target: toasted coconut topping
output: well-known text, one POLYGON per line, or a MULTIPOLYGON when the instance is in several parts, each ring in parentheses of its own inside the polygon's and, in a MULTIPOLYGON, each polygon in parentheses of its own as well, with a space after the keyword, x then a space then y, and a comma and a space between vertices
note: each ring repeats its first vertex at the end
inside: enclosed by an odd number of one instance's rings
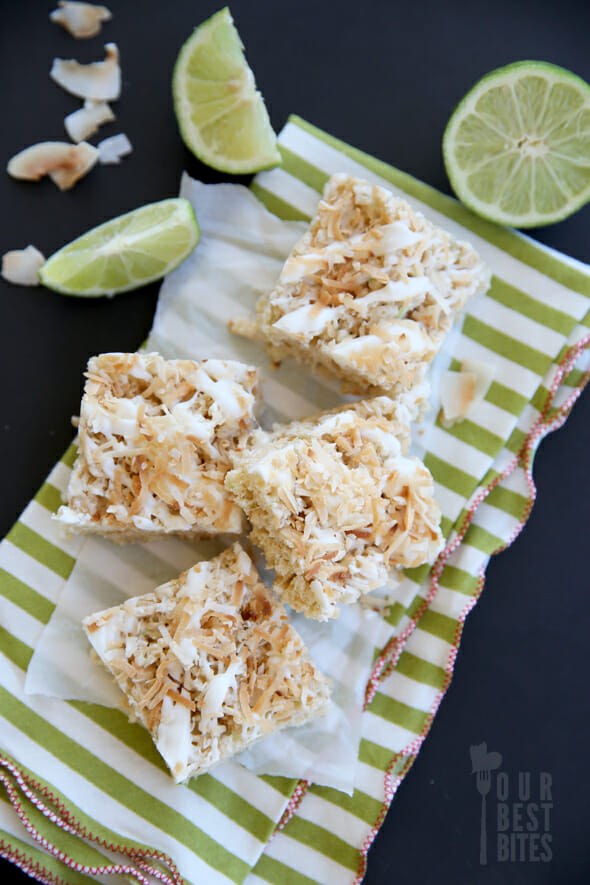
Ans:
POLYGON ((103 22, 112 19, 112 14, 106 7, 74 0, 58 0, 58 8, 50 13, 50 20, 59 24, 67 30, 74 37, 80 39, 89 38, 95 36, 100 32, 103 22))
MULTIPOLYGON (((64 126, 70 138, 77 143, 85 140, 95 134, 101 125, 116 120, 115 116, 107 102, 86 100, 83 107, 65 117, 64 126)), ((100 155, 100 144, 99 147, 99 162, 102 162, 100 155)))
POLYGON ((104 61, 82 64, 75 60, 54 59, 50 73, 50 77, 59 85, 72 94, 85 99, 100 101, 111 101, 119 98, 121 89, 121 73, 119 63, 119 53, 116 44, 110 43, 105 45, 106 56, 104 61))
POLYGON ((257 307, 259 328, 269 344, 271 355, 278 361, 289 354, 364 388, 372 388, 397 395, 423 380, 429 363, 437 352, 454 319, 470 297, 489 286, 489 273, 469 244, 458 242, 388 191, 347 175, 334 175, 329 181, 311 226, 287 259, 275 290, 261 298, 257 307))
POLYGON ((119 164, 122 157, 127 155, 132 152, 133 148, 129 140, 125 134, 121 133, 105 139, 98 143, 97 148, 99 152, 99 162, 102 164, 119 164))
POLYGON ((494 374, 494 369, 491 365, 472 360, 466 360, 462 362, 460 372, 448 371, 441 377, 440 386, 440 396, 443 426, 448 427, 457 422, 465 419, 473 409, 486 395, 493 380, 494 374))
POLYGON ((409 440, 409 415, 387 397, 379 397, 276 429, 273 433, 254 432, 233 459, 236 468, 227 475, 226 484, 250 518, 253 528, 250 539, 263 548, 269 566, 276 571, 275 591, 295 609, 321 621, 338 615, 337 604, 355 602, 359 596, 387 583, 396 567, 414 567, 434 560, 441 548, 440 510, 433 496, 433 479, 420 460, 403 456, 409 440))
POLYGON ((15 250, 5 253, 2 257, 2 265, 1 274, 8 281, 15 284, 29 286, 34 286, 39 285, 38 271, 45 262, 45 258, 42 253, 33 246, 29 245, 23 250, 15 250))
POLYGON ((205 360, 200 363, 188 360, 165 360, 157 354, 112 353, 90 359, 79 424, 79 454, 72 472, 66 498, 68 506, 59 509, 58 518, 74 529, 89 532, 114 533, 115 539, 127 540, 155 533, 180 533, 205 536, 221 532, 239 533, 244 527, 244 515, 225 488, 222 481, 231 465, 229 454, 255 423, 258 370, 234 361, 205 360))
POLYGON ((94 166, 98 158, 98 150, 91 145, 85 142, 75 145, 64 142, 42 142, 25 149, 10 159, 6 169, 12 177, 25 180, 37 181, 47 174, 62 191, 70 188, 94 166))
POLYGON ((298 633, 289 625, 284 608, 262 583, 251 560, 238 543, 219 556, 198 565, 146 595, 87 618, 83 624, 92 645, 125 694, 132 712, 148 729, 177 783, 199 774, 266 735, 288 726, 298 725, 328 710, 330 682, 316 669, 298 633))

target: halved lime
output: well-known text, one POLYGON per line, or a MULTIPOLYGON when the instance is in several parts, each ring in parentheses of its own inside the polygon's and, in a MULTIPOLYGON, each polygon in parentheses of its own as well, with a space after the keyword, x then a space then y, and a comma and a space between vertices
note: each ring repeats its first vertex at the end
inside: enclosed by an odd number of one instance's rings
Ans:
POLYGON ((119 294, 159 279, 177 266, 192 252, 200 238, 200 232, 191 203, 183 198, 173 198, 141 207, 96 227, 53 254, 40 269, 39 278, 44 285, 63 294, 87 297, 119 294))
POLYGON ((228 9, 224 8, 197 27, 181 49, 174 68, 172 86, 175 110, 181 134, 186 145, 201 161, 215 169, 234 174, 247 174, 277 165, 281 162, 276 140, 262 96, 257 90, 253 74, 246 61, 243 45, 228 9))
POLYGON ((443 155, 448 176, 457 196, 476 213, 493 221, 519 228, 540 226, 556 222, 570 215, 590 199, 590 86, 578 76, 553 64, 536 61, 522 61, 496 69, 478 81, 457 106, 448 123, 443 137, 443 155))

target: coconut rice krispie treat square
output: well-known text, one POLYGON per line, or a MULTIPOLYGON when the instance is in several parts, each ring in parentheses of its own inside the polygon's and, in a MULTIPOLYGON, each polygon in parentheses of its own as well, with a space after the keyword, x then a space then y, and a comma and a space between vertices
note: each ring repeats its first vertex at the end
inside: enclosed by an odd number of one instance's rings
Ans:
POLYGON ((319 370, 324 370, 361 390, 383 391, 394 397, 425 378, 426 371, 458 313, 472 296, 489 288, 490 274, 470 244, 455 239, 387 190, 341 173, 329 179, 314 220, 287 260, 274 290, 258 299, 256 324, 276 362, 290 355, 319 370))
POLYGON ((339 604, 355 602, 361 595, 386 584, 398 567, 412 567, 434 561, 443 544, 439 525, 441 512, 433 495, 433 481, 428 469, 416 458, 403 455, 409 437, 404 420, 391 420, 391 400, 383 396, 275 429, 272 433, 254 430, 243 449, 234 456, 235 468, 226 476, 226 484, 248 515, 252 525, 251 540, 263 549, 268 565, 277 572, 273 588, 287 604, 309 617, 322 620, 337 616, 339 604))
POLYGON ((156 353, 106 353, 89 360, 79 422, 78 452, 66 494, 66 506, 61 506, 56 517, 73 531, 104 534, 120 542, 174 533, 190 537, 205 537, 221 533, 240 533, 245 527, 244 515, 224 486, 224 477, 230 466, 229 452, 254 425, 257 400, 258 371, 254 368, 235 361, 207 360, 166 360, 156 353))
POLYGON ((125 695, 130 713, 146 726, 177 783, 201 773, 267 735, 285 727, 299 725, 328 711, 330 683, 316 668, 299 635, 289 623, 284 607, 262 583, 249 555, 237 543, 213 560, 202 562, 150 593, 86 618, 83 623, 89 641, 125 695))

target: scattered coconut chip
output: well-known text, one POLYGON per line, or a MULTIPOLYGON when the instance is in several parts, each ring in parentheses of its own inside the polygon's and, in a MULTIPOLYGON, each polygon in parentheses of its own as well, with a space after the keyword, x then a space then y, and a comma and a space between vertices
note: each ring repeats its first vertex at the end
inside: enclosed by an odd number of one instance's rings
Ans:
POLYGON ((107 138, 98 143, 97 148, 99 155, 98 159, 101 164, 119 164, 122 157, 127 155, 132 152, 133 148, 129 140, 125 134, 123 133, 107 138))
POLYGON ((1 275, 10 283, 27 286, 34 286, 39 285, 38 271, 45 262, 46 259, 42 253, 32 245, 28 245, 24 250, 13 250, 6 253, 2 256, 2 264, 1 275))
POLYGON ((59 85, 67 91, 81 98, 106 101, 119 99, 121 89, 121 72, 119 64, 119 53, 116 44, 110 43, 105 45, 106 56, 104 61, 82 64, 73 59, 67 60, 55 58, 49 76, 59 85))
POLYGON ((441 423, 446 427, 450 427, 456 422, 464 420, 477 403, 481 402, 485 396, 490 386, 494 376, 494 370, 491 365, 470 360, 466 360, 462 362, 460 371, 448 371, 441 376, 439 392, 442 411, 441 423))
POLYGON ((95 134, 101 125, 115 120, 116 118, 110 107, 106 102, 100 101, 86 100, 83 107, 69 114, 64 120, 64 125, 67 132, 72 141, 78 143, 85 140, 95 134))
POLYGON ((475 360, 463 360, 461 364, 461 371, 470 373, 476 376, 475 398, 475 402, 481 401, 486 395, 495 376, 495 369, 493 365, 475 360))
POLYGON ((64 142, 55 142, 47 141, 29 147, 12 157, 7 164, 7 172, 14 178, 25 180, 38 181, 45 175, 49 175, 56 185, 62 190, 66 190, 70 188, 96 164, 98 157, 98 149, 85 142, 75 145, 64 142))
POLYGON ((442 410, 442 421, 444 425, 449 425, 459 420, 463 420, 474 402, 476 381, 476 377, 471 373, 448 371, 442 375, 440 382, 440 398, 442 410))
POLYGON ((76 2, 76 0, 58 0, 58 8, 50 13, 50 20, 59 24, 77 39, 89 38, 97 35, 101 30, 102 22, 110 20, 112 16, 111 12, 106 7, 84 2, 76 2))
POLYGON ((94 166, 97 162, 98 158, 98 150, 92 145, 86 142, 81 142, 75 146, 76 151, 75 164, 73 167, 64 166, 49 172, 49 176, 61 191, 70 189, 78 180, 86 175, 94 166))

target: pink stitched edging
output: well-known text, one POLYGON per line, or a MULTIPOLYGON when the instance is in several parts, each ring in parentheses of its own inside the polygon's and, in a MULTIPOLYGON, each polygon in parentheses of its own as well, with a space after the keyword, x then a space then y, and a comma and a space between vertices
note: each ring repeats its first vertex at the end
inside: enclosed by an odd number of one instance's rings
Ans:
MULTIPOLYGON (((10 800, 23 826, 36 842, 55 858, 76 871, 87 875, 110 874, 126 874, 136 877, 141 885, 151 885, 145 877, 129 866, 117 864, 111 864, 98 867, 91 867, 80 864, 58 849, 37 831, 29 819, 21 803, 18 791, 7 776, 2 772, 0 779, 6 789, 10 800)), ((46 815, 55 825, 62 826, 54 814, 50 813, 46 815)), ((66 826, 62 827, 70 831, 66 826)))
POLYGON ((306 780, 300 779, 280 819, 272 833, 268 841, 269 841, 281 830, 282 830, 295 813, 304 797, 309 789, 310 783, 306 780))
POLYGON ((89 866, 78 863, 42 836, 29 819, 21 802, 19 792, 6 773, 0 771, 0 780, 4 785, 14 810, 29 834, 49 853, 70 868, 85 875, 106 875, 115 874, 132 876, 142 885, 151 885, 142 873, 146 873, 168 885, 183 885, 184 881, 172 859, 161 851, 138 849, 123 845, 115 845, 89 832, 47 788, 27 775, 7 758, 0 754, 0 762, 11 774, 22 792, 36 808, 56 826, 71 834, 95 843, 106 849, 129 857, 136 866, 125 864, 108 864, 97 866, 89 866), (161 861, 171 869, 172 878, 146 862, 145 858, 161 861), (62 818, 42 802, 38 794, 44 795, 64 816, 62 818))
POLYGON ((11 845, 7 845, 4 840, 0 839, 0 857, 9 860, 17 866, 28 875, 47 885, 69 885, 62 879, 57 877, 50 871, 40 865, 38 861, 34 861, 23 852, 13 849, 11 845))
MULTIPOLYGON (((520 463, 523 468, 529 494, 522 518, 507 541, 494 551, 494 555, 506 549, 514 542, 529 518, 536 496, 536 490, 532 470, 535 450, 544 436, 562 426, 590 378, 590 370, 584 374, 579 384, 549 419, 554 398, 564 378, 573 367, 580 355, 590 344, 590 333, 575 345, 568 349, 562 359, 539 417, 529 432, 520 452, 499 475, 475 496, 453 541, 442 551, 431 573, 431 587, 427 597, 430 602, 438 589, 440 576, 449 557, 461 543, 479 506, 496 486, 510 475, 520 463)), ((480 567, 475 591, 460 614, 445 670, 446 675, 443 686, 435 698, 420 734, 399 753, 395 754, 384 774, 384 799, 377 820, 361 846, 357 874, 352 885, 360 885, 366 872, 368 852, 385 818, 390 805, 400 784, 412 765, 431 727, 441 702, 451 682, 464 624, 468 615, 478 601, 484 586, 486 564, 480 567), (396 777, 392 778, 393 768, 402 757, 408 757, 406 763, 396 777)), ((385 672, 391 669, 387 662, 377 661, 366 695, 372 699, 385 672)), ((399 658, 401 650, 392 645, 390 662, 399 658)), ((425 608, 421 606, 409 633, 414 629, 425 608)), ((405 632, 396 640, 403 646, 408 636, 401 642, 405 632)))

